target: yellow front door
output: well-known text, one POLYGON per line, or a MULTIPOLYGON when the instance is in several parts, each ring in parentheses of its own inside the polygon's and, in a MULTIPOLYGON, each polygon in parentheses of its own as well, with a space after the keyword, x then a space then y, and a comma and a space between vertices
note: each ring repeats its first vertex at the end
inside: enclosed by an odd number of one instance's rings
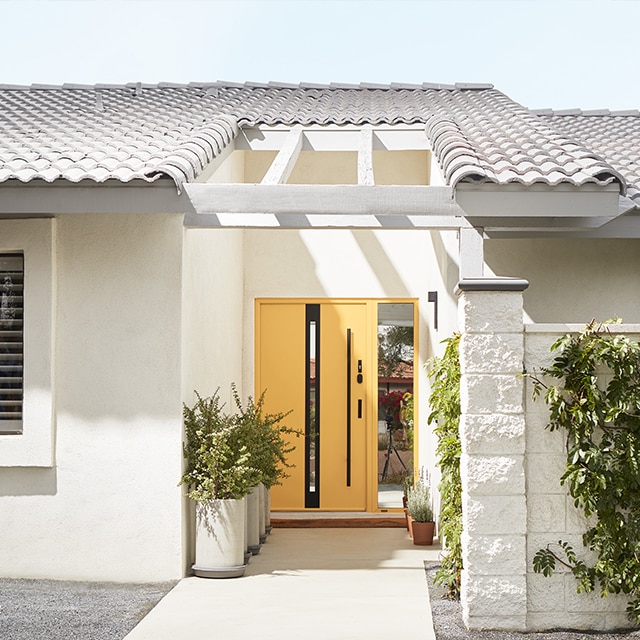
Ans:
POLYGON ((375 399, 377 376, 373 370, 376 342, 369 315, 376 310, 366 301, 317 301, 259 300, 256 306, 256 388, 258 392, 266 391, 266 406, 269 411, 293 410, 287 421, 287 425, 300 430, 304 435, 291 441, 297 447, 288 459, 293 466, 283 484, 272 488, 271 505, 274 510, 301 510, 306 509, 364 511, 367 507, 367 471, 368 449, 373 441, 370 422, 377 421, 375 399))

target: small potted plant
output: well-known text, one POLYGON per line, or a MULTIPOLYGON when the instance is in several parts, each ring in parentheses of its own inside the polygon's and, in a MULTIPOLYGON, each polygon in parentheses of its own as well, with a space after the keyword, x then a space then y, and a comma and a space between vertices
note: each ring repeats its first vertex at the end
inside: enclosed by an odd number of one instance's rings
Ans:
POLYGON ((184 454, 186 461, 186 467, 180 483, 188 486, 187 496, 196 502, 196 560, 193 566, 194 573, 199 576, 220 578, 243 576, 246 566, 244 559, 244 542, 245 510, 243 498, 260 481, 260 473, 254 464, 243 426, 236 416, 225 414, 217 392, 211 397, 203 398, 196 392, 197 401, 193 407, 183 406, 185 431, 184 454))
POLYGON ((433 541, 435 526, 431 502, 429 486, 422 483, 417 483, 409 492, 407 502, 408 514, 411 520, 411 528, 414 545, 431 545, 433 541))

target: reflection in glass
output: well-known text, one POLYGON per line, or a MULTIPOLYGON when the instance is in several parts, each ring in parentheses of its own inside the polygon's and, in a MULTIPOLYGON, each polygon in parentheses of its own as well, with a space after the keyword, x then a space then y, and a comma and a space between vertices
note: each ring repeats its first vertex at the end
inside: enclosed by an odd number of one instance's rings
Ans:
POLYGON ((319 423, 320 419, 319 410, 320 391, 319 384, 320 367, 319 356, 320 322, 320 304, 306 304, 306 362, 305 366, 306 376, 305 388, 306 396, 305 441, 305 508, 319 508, 320 500, 319 455, 320 451, 319 432, 319 423))
POLYGON ((378 443, 378 507, 383 508, 402 508, 402 485, 404 478, 412 476, 413 449, 414 331, 414 305, 410 303, 379 303, 378 308, 378 419, 377 423, 378 443))

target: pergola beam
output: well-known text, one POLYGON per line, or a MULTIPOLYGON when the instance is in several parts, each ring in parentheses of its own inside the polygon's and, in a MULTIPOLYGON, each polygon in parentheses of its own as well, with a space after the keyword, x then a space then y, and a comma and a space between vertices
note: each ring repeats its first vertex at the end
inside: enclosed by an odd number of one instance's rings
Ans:
POLYGON ((364 125, 361 130, 358 152, 358 185, 375 185, 373 167, 373 129, 371 125, 364 125))
POLYGON ((293 170, 299 156, 303 143, 303 129, 301 125, 296 125, 291 130, 287 136, 283 145, 264 177, 261 184, 268 185, 286 184, 287 181, 293 170))

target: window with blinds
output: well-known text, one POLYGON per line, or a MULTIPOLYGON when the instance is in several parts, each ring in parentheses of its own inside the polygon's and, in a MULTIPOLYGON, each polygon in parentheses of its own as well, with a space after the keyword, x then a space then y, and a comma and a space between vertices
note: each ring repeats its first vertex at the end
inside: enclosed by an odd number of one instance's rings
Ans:
POLYGON ((20 432, 22 428, 23 384, 23 301, 24 259, 22 254, 0 254, 0 432, 20 432))

